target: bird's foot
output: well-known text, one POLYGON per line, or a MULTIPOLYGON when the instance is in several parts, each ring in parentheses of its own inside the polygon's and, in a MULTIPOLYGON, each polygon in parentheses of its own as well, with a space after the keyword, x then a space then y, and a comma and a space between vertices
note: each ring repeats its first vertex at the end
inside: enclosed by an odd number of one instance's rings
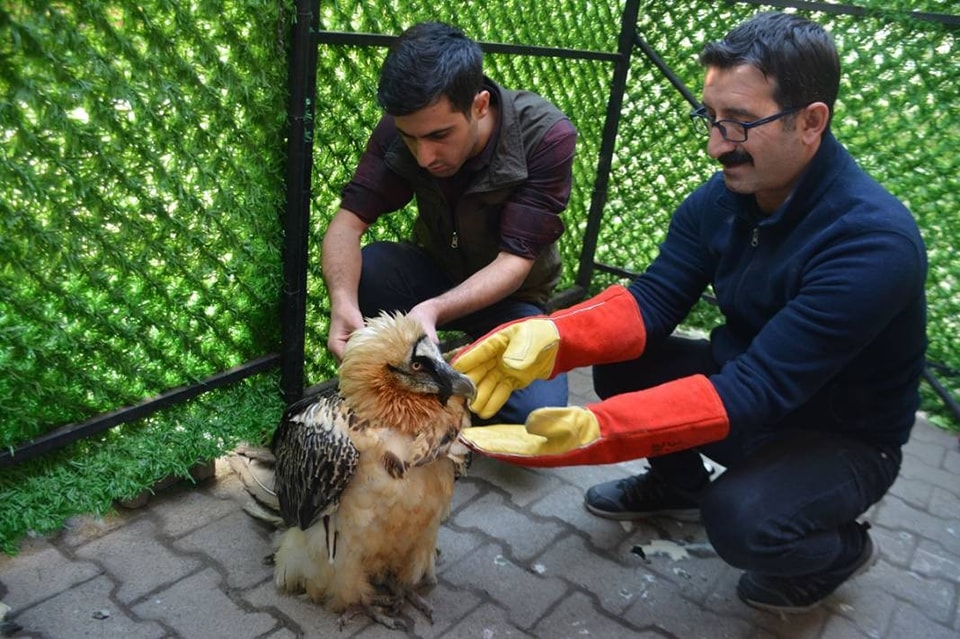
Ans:
POLYGON ((341 614, 337 621, 338 629, 342 631, 343 627, 356 616, 364 615, 373 621, 393 630, 409 630, 407 621, 398 616, 398 611, 396 606, 397 602, 391 598, 388 608, 380 605, 359 603, 349 607, 341 614))
MULTIPOLYGON (((420 595, 414 587, 410 587, 399 584, 394 579, 388 579, 381 585, 391 593, 395 608, 399 611, 405 601, 409 602, 412 606, 418 610, 433 624, 433 607, 428 603, 424 597, 420 595)), ((417 588, 431 588, 437 584, 437 580, 435 575, 424 576, 417 588)))
POLYGON ((405 593, 405 598, 418 610, 426 617, 431 624, 434 624, 433 613, 433 608, 426 599, 414 590, 409 588, 405 593))

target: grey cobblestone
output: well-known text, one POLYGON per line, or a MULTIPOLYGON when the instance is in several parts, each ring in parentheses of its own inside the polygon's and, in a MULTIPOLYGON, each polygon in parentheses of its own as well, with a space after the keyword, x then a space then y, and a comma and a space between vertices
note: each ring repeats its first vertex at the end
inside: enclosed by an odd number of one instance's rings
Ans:
POLYGON ((174 583, 170 587, 155 593, 132 609, 143 619, 161 620, 185 637, 202 637, 206 639, 254 639, 275 628, 277 622, 271 615, 261 612, 248 612, 229 597, 229 589, 223 588, 220 576, 213 569, 207 569, 174 583), (202 601, 202 605, 198 605, 197 593, 206 593, 202 601))
POLYGON ((166 630, 158 623, 132 618, 122 606, 113 601, 111 595, 117 584, 105 576, 99 576, 69 588, 35 606, 28 608, 16 621, 31 632, 50 637, 120 637, 132 639, 157 639, 167 636, 166 630))
POLYGON ((14 610, 28 609, 40 602, 69 590, 102 573, 102 569, 94 563, 83 561, 72 561, 66 557, 55 547, 44 541, 35 541, 26 545, 22 554, 13 559, 5 559, 0 565, 3 583, 8 591, 3 602, 14 610))
POLYGON ((140 519, 78 549, 77 554, 80 558, 96 561, 106 567, 107 571, 117 579, 119 586, 116 596, 121 602, 129 603, 160 587, 177 581, 200 568, 201 562, 196 558, 176 555, 156 537, 156 526, 148 519, 140 519))
MULTIPOLYGON (((404 614, 409 631, 391 631, 359 616, 339 630, 336 616, 307 600, 278 593, 263 557, 273 551, 270 530, 243 513, 244 491, 225 463, 218 462, 216 478, 197 484, 181 483, 152 496, 143 508, 71 520, 63 532, 48 539, 27 539, 18 557, 0 557, 0 580, 8 590, 3 602, 12 608, 9 618, 23 626, 22 636, 49 639, 92 637, 148 639, 233 639, 356 638, 479 639, 619 637, 646 639, 730 638, 735 639, 942 639, 960 637, 960 458, 957 437, 932 427, 921 417, 905 450, 902 472, 890 493, 867 513, 882 559, 868 573, 841 587, 822 607, 803 615, 779 616, 745 607, 734 594, 739 572, 715 556, 700 525, 663 520, 618 523, 593 517, 582 508, 583 492, 593 484, 638 473, 646 466, 642 460, 606 466, 547 469, 523 469, 479 458, 456 488, 451 515, 439 534, 438 585, 425 595, 435 609, 433 624, 417 610, 404 614)), ((588 370, 570 373, 571 396, 579 403, 594 401, 588 370)))

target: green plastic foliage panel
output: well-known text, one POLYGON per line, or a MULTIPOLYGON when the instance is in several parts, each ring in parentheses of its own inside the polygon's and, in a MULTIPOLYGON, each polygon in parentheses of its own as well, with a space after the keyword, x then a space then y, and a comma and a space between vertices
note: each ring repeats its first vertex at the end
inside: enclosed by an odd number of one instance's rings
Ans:
POLYGON ((195 381, 278 348, 277 314, 280 265, 278 213, 282 206, 287 44, 278 34, 280 5, 262 2, 88 2, 5 2, 0 43, 0 225, 0 424, 0 446, 27 440, 49 427, 83 419, 195 381))

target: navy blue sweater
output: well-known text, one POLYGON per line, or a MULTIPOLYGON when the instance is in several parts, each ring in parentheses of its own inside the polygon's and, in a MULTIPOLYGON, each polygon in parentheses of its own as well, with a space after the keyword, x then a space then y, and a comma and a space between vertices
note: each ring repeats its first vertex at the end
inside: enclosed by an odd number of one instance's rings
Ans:
POLYGON ((918 387, 924 363, 926 311, 926 251, 917 226, 908 210, 857 165, 845 148, 829 133, 789 199, 769 217, 760 212, 753 197, 730 192, 719 172, 684 201, 676 211, 658 257, 629 287, 641 307, 649 341, 665 338, 683 319, 710 284, 726 321, 711 332, 712 353, 722 369, 710 378, 725 406, 733 430, 788 427, 843 432, 880 444, 903 444, 907 440, 919 403, 918 387))

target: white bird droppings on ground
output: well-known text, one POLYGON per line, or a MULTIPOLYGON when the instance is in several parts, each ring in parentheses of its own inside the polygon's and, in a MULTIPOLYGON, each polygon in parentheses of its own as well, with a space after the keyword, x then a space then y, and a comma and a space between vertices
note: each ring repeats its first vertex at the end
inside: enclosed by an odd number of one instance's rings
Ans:
POLYGON ((666 556, 675 561, 689 558, 690 556, 685 548, 674 542, 666 540, 652 540, 649 544, 637 546, 642 552, 641 556, 649 557, 655 555, 666 556))

